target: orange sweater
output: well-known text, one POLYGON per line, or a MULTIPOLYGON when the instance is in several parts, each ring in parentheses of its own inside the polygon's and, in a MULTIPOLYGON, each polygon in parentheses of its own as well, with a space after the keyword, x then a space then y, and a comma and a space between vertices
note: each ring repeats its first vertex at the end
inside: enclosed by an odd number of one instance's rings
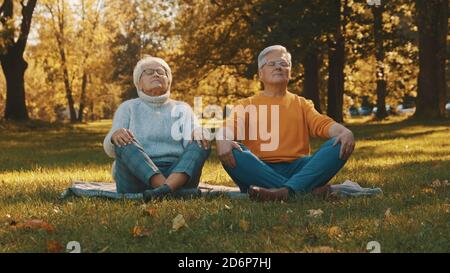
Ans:
POLYGON ((245 146, 260 159, 267 162, 291 162, 302 156, 310 155, 310 151, 309 136, 327 138, 329 138, 328 131, 330 127, 334 124, 334 120, 327 116, 319 113, 315 110, 312 101, 306 99, 292 93, 288 92, 282 97, 271 97, 265 96, 261 93, 245 99, 240 100, 231 112, 226 124, 234 133, 234 139, 242 142, 245 146), (279 119, 273 119, 276 115, 276 107, 278 106, 279 119), (278 141, 274 140, 276 131, 278 131, 278 141), (270 138, 265 132, 274 134, 270 138), (243 114, 239 115, 239 108, 243 114), (276 130, 277 124, 274 122, 278 122, 278 130, 276 130), (241 134, 238 133, 238 126, 240 130, 241 134), (257 115, 251 115, 252 112, 257 115), (245 135, 242 133, 244 129, 245 135))

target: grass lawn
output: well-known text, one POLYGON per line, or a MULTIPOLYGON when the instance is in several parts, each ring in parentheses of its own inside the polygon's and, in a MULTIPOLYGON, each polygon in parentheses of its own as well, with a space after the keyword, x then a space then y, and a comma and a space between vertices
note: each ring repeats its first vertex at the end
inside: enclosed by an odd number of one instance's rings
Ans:
MULTIPOLYGON (((25 129, 7 124, 0 124, 0 252, 30 252, 65 251, 68 241, 79 241, 82 252, 344 252, 369 252, 366 248, 368 241, 379 241, 382 252, 450 252, 450 186, 431 187, 432 181, 450 179, 450 121, 431 122, 394 121, 379 123, 353 123, 349 125, 357 138, 357 149, 345 167, 330 183, 341 183, 348 178, 366 187, 381 187, 385 195, 369 198, 356 198, 327 202, 306 195, 288 203, 256 203, 248 200, 210 199, 199 199, 186 201, 172 200, 144 205, 138 201, 77 198, 59 199, 60 194, 73 180, 94 181, 112 181, 110 171, 112 160, 105 155, 102 146, 103 138, 110 126, 110 120, 87 124, 40 129, 32 128, 25 129), (188 226, 172 232, 172 221, 178 214, 182 214, 188 226), (31 227, 23 227, 29 219, 38 219, 50 224, 31 227), (321 209, 324 213, 318 217, 308 217, 309 209, 321 209)), ((207 183, 233 185, 213 152, 203 171, 202 181, 207 183)), ((314 139, 312 147, 316 149, 322 141, 314 139)))

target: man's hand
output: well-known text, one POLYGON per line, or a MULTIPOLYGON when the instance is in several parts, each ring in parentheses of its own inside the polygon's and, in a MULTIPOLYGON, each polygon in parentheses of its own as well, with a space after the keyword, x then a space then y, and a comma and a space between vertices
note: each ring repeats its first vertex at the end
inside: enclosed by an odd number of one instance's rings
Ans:
POLYGON ((123 128, 116 130, 111 137, 111 142, 117 146, 120 147, 124 146, 131 143, 134 138, 134 136, 130 130, 123 128))
MULTIPOLYGON (((195 129, 192 134, 192 139, 196 141, 200 147, 204 148, 206 151, 210 146, 209 138, 210 136, 210 132, 205 129, 201 127, 199 127, 195 129)), ((192 140, 188 142, 192 144, 192 140)))
POLYGON ((242 149, 237 142, 229 140, 217 140, 216 142, 217 148, 217 152, 219 160, 221 161, 223 165, 228 167, 235 168, 236 166, 236 162, 232 153, 233 148, 240 150, 238 151, 242 152, 242 149))
POLYGON ((350 156, 354 150, 355 146, 355 142, 353 134, 350 130, 346 129, 346 130, 339 134, 336 138, 335 143, 334 141, 333 146, 338 145, 336 144, 341 143, 340 155, 340 159, 344 159, 347 160, 350 156))

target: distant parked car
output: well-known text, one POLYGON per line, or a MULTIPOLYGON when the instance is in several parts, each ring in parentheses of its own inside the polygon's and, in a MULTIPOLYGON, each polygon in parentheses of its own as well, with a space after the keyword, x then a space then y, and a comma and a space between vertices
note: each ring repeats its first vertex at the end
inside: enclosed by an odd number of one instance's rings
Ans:
POLYGON ((358 111, 360 115, 364 116, 371 115, 372 112, 370 107, 364 106, 359 108, 358 107, 358 111))
POLYGON ((414 113, 416 109, 415 107, 409 108, 405 108, 403 104, 401 104, 397 106, 397 110, 396 108, 398 114, 412 114, 414 113))
MULTIPOLYGON (((386 110, 388 114, 392 114, 392 110, 393 110, 391 106, 390 105, 386 105, 386 110)), ((378 108, 376 107, 375 107, 372 109, 372 113, 375 114, 376 114, 378 108)))
POLYGON ((350 116, 354 117, 355 116, 359 116, 359 112, 357 108, 352 106, 353 107, 350 107, 348 111, 349 111, 350 116))

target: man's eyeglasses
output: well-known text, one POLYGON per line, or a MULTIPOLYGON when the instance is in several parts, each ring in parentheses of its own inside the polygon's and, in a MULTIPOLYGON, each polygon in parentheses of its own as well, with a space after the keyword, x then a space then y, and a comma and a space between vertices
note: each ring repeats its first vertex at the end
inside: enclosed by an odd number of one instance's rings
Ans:
POLYGON ((164 69, 160 68, 154 69, 148 68, 143 70, 143 74, 147 75, 148 76, 154 75, 155 71, 159 76, 166 76, 166 71, 164 69))
POLYGON ((277 61, 272 61, 266 62, 263 66, 265 65, 272 68, 276 67, 278 65, 282 67, 290 67, 290 63, 284 60, 281 60, 277 61))

